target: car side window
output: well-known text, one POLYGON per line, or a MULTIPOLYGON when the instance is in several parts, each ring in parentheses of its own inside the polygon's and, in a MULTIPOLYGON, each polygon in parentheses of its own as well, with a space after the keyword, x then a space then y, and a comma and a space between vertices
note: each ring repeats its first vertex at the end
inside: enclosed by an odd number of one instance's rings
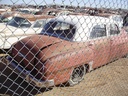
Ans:
POLYGON ((34 25, 32 26, 35 28, 43 28, 46 23, 47 23, 47 19, 43 19, 45 20, 40 20, 36 21, 34 25))
POLYGON ((66 30, 70 29, 70 24, 69 24, 62 22, 57 22, 57 24, 54 28, 53 30, 66 30))
POLYGON ((31 24, 27 19, 18 17, 14 17, 10 20, 9 21, 7 24, 8 25, 16 27, 20 27, 21 28, 25 27, 26 28, 27 27, 28 29, 31 25, 31 24))
POLYGON ((44 27, 43 32, 42 30, 42 35, 45 31, 46 33, 44 34, 47 34, 51 36, 51 35, 62 39, 68 40, 72 41, 70 40, 73 40, 74 34, 75 36, 76 28, 74 25, 67 23, 59 21, 58 22, 54 21, 50 22, 48 22, 44 27))
POLYGON ((118 26, 115 24, 110 24, 110 35, 116 35, 120 33, 118 26))
POLYGON ((106 36, 106 26, 103 24, 99 25, 95 25, 92 29, 91 33, 90 34, 90 39, 93 39, 106 36))
POLYGON ((75 34, 75 30, 71 24, 69 24, 62 22, 57 22, 57 25, 55 26, 53 30, 58 34, 59 34, 60 37, 64 37, 66 39, 71 39, 69 40, 73 39, 73 35, 75 34))
POLYGON ((18 23, 19 23, 19 27, 23 28, 23 27, 27 28, 25 27, 29 28, 31 25, 31 23, 26 19, 20 19, 18 23))

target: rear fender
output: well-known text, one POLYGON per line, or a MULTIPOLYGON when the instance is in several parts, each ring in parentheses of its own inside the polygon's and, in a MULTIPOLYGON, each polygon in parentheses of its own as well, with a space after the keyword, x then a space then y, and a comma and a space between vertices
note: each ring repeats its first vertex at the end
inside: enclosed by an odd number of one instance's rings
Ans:
POLYGON ((93 64, 88 62, 92 61, 93 53, 92 55, 92 50, 89 48, 85 48, 87 49, 83 49, 75 51, 62 54, 52 57, 46 60, 45 65, 45 70, 44 68, 45 76, 50 79, 54 79, 55 80, 55 84, 58 80, 61 80, 58 82, 64 82, 68 80, 69 80, 71 73, 73 70, 75 68, 81 65, 88 64, 93 64))

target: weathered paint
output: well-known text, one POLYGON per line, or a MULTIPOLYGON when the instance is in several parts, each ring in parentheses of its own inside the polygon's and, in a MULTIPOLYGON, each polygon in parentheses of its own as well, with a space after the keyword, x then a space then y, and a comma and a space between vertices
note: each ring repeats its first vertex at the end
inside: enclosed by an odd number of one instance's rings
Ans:
POLYGON ((55 85, 63 83, 69 80, 71 73, 73 69, 74 68, 81 65, 88 64, 89 66, 89 71, 95 68, 105 64, 113 60, 123 56, 127 54, 128 52, 128 36, 127 34, 123 29, 120 34, 113 36, 108 36, 96 39, 93 39, 82 42, 72 42, 64 40, 54 37, 42 35, 36 35, 29 37, 26 38, 20 41, 13 45, 12 52, 12 57, 19 63, 26 68, 26 69, 31 71, 31 74, 35 75, 35 77, 40 79, 43 80, 49 80, 54 79, 54 81, 55 85))
MULTIPOLYGON (((111 41, 111 37, 101 38, 99 39, 86 42, 70 42, 63 40, 58 39, 58 38, 41 35, 36 35, 29 37, 20 41, 15 45, 14 44, 15 48, 12 51, 13 54, 11 54, 15 57, 14 59, 22 65, 25 66, 27 66, 27 69, 31 70, 34 68, 36 68, 38 73, 39 70, 40 72, 37 77, 41 76, 43 80, 45 76, 45 80, 50 79, 54 79, 56 85, 57 84, 58 84, 66 82, 70 77, 70 75, 72 71, 72 69, 78 66, 85 64, 89 64, 89 70, 91 70, 102 65, 107 63, 111 61, 110 55, 114 53, 109 49, 114 45, 109 45, 111 44, 110 39, 111 41), (24 56, 23 57, 19 55, 20 53, 24 56), (22 46, 22 50, 21 48, 22 46)), ((119 40, 122 40, 123 36, 125 36, 127 35, 123 35, 119 34, 121 35, 115 36, 115 38, 121 36, 122 36, 119 40)), ((123 48, 119 50, 122 50, 124 49, 124 47, 122 46, 118 48, 123 48)), ((128 48, 125 44, 125 49, 127 49, 128 48)), ((121 43, 123 42, 118 42, 118 44, 121 43)), ((125 53, 121 54, 119 55, 125 55, 123 54, 125 53)), ((114 56, 117 56, 115 53, 114 56)))

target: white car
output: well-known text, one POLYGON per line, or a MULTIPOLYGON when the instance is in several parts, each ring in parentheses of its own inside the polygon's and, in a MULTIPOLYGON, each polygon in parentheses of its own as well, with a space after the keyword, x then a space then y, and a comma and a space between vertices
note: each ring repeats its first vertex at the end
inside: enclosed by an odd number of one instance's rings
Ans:
POLYGON ((121 15, 113 15, 109 16, 109 19, 111 19, 115 21, 115 23, 116 21, 120 29, 123 27, 123 19, 121 15))
POLYGON ((51 18, 47 19, 41 19, 37 20, 34 22, 32 22, 24 18, 20 17, 14 17, 6 24, 0 24, 0 49, 9 49, 13 43, 14 43, 24 38, 33 34, 37 34, 40 33, 43 28, 43 27, 50 19, 51 18))
POLYGON ((105 17, 111 20, 112 20, 117 23, 117 26, 118 24, 120 31, 122 29, 123 25, 123 17, 121 15, 117 14, 112 14, 106 13, 103 13, 99 14, 96 16, 105 17))

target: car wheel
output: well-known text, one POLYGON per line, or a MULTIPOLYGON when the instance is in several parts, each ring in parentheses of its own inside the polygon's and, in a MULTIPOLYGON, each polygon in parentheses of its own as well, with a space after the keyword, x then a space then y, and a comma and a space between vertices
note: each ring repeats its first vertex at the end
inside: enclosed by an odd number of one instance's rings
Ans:
POLYGON ((77 84, 82 81, 86 72, 85 66, 83 65, 80 66, 75 68, 74 69, 71 74, 69 81, 68 80, 69 86, 73 86, 77 84))
POLYGON ((128 54, 127 53, 126 58, 128 58, 128 54))
POLYGON ((124 55, 126 56, 122 56, 125 58, 128 58, 128 54, 124 55))

